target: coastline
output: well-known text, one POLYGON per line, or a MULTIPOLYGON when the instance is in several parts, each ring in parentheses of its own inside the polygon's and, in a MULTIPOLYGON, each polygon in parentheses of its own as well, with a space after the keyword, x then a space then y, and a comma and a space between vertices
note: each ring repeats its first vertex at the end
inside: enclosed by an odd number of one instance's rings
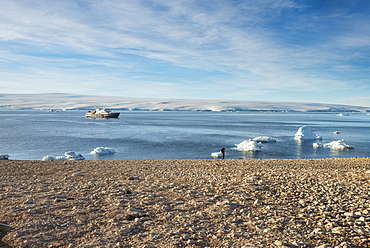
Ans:
POLYGON ((159 160, 112 160, 54 161, 0 160, 1 173, 0 178, 1 191, 0 198, 0 247, 209 247, 366 247, 370 245, 370 198, 368 193, 370 173, 370 158, 329 158, 325 159, 251 159, 159 160))

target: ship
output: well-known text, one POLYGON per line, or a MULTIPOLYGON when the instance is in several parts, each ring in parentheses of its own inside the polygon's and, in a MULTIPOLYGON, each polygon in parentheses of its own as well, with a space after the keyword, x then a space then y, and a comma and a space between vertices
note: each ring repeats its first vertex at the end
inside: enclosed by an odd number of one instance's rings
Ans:
POLYGON ((86 112, 85 116, 88 118, 118 118, 120 114, 119 112, 112 112, 110 109, 106 108, 99 108, 93 111, 90 111, 86 112))

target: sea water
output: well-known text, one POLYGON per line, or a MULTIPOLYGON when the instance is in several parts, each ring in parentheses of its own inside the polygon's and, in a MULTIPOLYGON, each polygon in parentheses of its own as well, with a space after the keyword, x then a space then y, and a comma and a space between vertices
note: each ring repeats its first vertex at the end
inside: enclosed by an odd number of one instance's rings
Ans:
POLYGON ((85 111, 79 110, 58 111, 28 110, 0 110, 0 153, 7 153, 15 160, 41 160, 45 155, 63 156, 65 152, 70 151, 81 154, 89 160, 178 159, 211 159, 211 153, 219 151, 221 147, 226 147, 226 158, 268 158, 289 159, 312 158, 355 157, 368 157, 370 153, 370 130, 369 126, 370 116, 365 113, 351 113, 347 116, 339 116, 335 113, 243 112, 190 112, 174 111, 156 112, 134 111, 122 111, 119 119, 95 119, 85 118, 85 111), (323 137, 320 143, 328 143, 335 140, 344 139, 345 143, 354 147, 354 149, 335 150, 324 148, 313 148, 312 144, 319 141, 294 141, 294 135, 300 126, 309 126, 313 132, 323 137), (263 144, 262 151, 257 152, 239 151, 235 149, 237 144, 258 136, 268 136, 276 139, 276 143, 269 143, 263 144), (111 147, 117 152, 111 155, 95 156, 89 153, 97 147, 111 147), (333 131, 340 131, 340 134, 334 134, 333 131))

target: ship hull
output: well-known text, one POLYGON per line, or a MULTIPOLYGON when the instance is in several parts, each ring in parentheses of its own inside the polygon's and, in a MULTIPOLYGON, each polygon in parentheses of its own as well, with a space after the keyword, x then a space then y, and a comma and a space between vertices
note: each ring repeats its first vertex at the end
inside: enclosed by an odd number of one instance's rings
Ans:
POLYGON ((120 114, 121 113, 114 113, 104 114, 100 114, 86 113, 85 117, 86 116, 88 118, 118 118, 120 114))

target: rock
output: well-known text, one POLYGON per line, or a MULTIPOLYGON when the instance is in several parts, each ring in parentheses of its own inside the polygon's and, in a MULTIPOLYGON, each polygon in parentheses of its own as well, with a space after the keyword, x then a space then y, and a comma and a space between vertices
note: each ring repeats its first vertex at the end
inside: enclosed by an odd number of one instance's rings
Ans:
POLYGON ((312 159, 303 160, 247 159, 222 161, 215 169, 213 160, 92 161, 13 161, 10 167, 6 161, 1 161, 0 185, 2 190, 0 198, 0 214, 3 223, 11 228, 0 225, 3 242, 12 247, 67 247, 70 243, 83 247, 143 247, 149 245, 156 247, 186 247, 322 247, 333 248, 337 246, 368 247, 370 234, 369 177, 364 171, 370 163, 370 158, 312 159), (129 175, 134 175, 138 179, 128 180, 129 175), (78 172, 85 176, 73 177, 78 172), (67 174, 70 178, 64 181, 67 174))

